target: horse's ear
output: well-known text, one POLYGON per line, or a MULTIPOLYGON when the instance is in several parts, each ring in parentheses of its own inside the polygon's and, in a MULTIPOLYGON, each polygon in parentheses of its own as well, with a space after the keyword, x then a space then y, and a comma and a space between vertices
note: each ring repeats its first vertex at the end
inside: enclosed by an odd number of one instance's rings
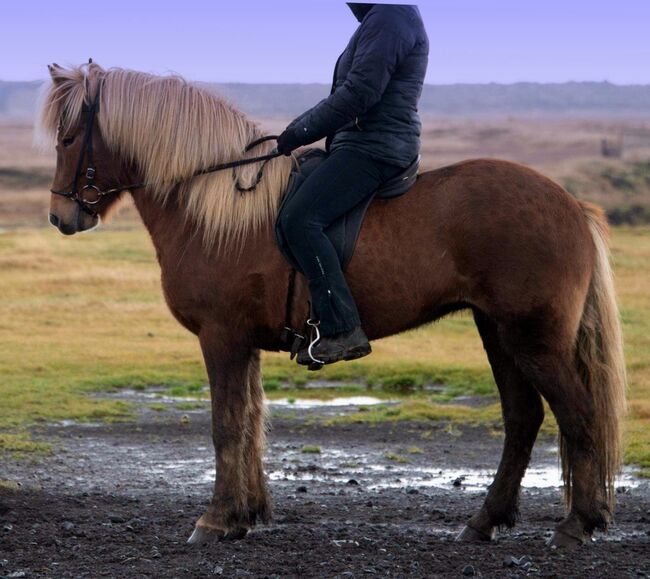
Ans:
POLYGON ((60 74, 63 69, 62 67, 55 63, 51 63, 53 64, 48 64, 48 70, 53 81, 55 81, 60 78, 60 74))

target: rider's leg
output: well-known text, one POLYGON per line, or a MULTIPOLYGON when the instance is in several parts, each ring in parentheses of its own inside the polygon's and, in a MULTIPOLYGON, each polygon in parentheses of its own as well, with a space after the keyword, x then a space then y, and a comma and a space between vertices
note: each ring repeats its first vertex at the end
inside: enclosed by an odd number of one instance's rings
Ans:
POLYGON ((356 151, 343 149, 335 151, 309 176, 283 211, 281 226, 294 256, 308 280, 312 298, 314 312, 320 321, 320 331, 323 336, 336 336, 351 331, 360 325, 359 314, 343 274, 336 250, 324 232, 325 228, 369 196, 384 182, 398 173, 402 169, 370 158, 356 151))

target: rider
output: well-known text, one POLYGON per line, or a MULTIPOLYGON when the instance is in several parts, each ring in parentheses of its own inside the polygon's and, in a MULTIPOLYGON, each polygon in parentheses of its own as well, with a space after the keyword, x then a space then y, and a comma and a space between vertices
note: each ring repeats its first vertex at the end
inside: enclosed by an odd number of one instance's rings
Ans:
POLYGON ((428 61, 428 40, 418 8, 412 5, 347 3, 360 24, 336 64, 332 88, 329 96, 294 120, 278 138, 277 150, 287 156, 296 148, 327 137, 326 146, 330 154, 306 180, 285 208, 280 225, 293 254, 308 280, 312 301, 312 315, 318 319, 321 338, 308 355, 303 352, 298 358, 298 363, 309 364, 315 359, 327 363, 357 358, 369 354, 371 349, 361 325, 359 314, 343 274, 335 249, 323 231, 326 227, 370 195, 383 183, 410 165, 419 152, 421 124, 417 109, 428 61))

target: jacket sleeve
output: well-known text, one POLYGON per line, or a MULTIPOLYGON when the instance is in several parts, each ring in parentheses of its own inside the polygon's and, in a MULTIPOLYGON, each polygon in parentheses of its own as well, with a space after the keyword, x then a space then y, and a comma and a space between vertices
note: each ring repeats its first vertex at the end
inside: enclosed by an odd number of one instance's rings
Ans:
POLYGON ((414 35, 410 33, 409 26, 399 26, 388 8, 372 14, 361 24, 364 28, 359 37, 350 69, 344 81, 332 94, 292 122, 289 127, 295 131, 297 139, 304 145, 314 142, 334 132, 367 111, 380 100, 395 70, 404 57, 408 55, 415 43, 414 35))

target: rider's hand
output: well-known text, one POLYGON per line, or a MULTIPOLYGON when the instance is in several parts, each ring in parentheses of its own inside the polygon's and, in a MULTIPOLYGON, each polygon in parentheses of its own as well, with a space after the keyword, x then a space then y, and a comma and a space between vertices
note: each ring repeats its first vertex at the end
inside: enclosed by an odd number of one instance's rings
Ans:
POLYGON ((289 127, 277 138, 277 148, 278 152, 284 155, 289 156, 293 150, 294 150, 303 144, 299 139, 294 128, 289 127))

